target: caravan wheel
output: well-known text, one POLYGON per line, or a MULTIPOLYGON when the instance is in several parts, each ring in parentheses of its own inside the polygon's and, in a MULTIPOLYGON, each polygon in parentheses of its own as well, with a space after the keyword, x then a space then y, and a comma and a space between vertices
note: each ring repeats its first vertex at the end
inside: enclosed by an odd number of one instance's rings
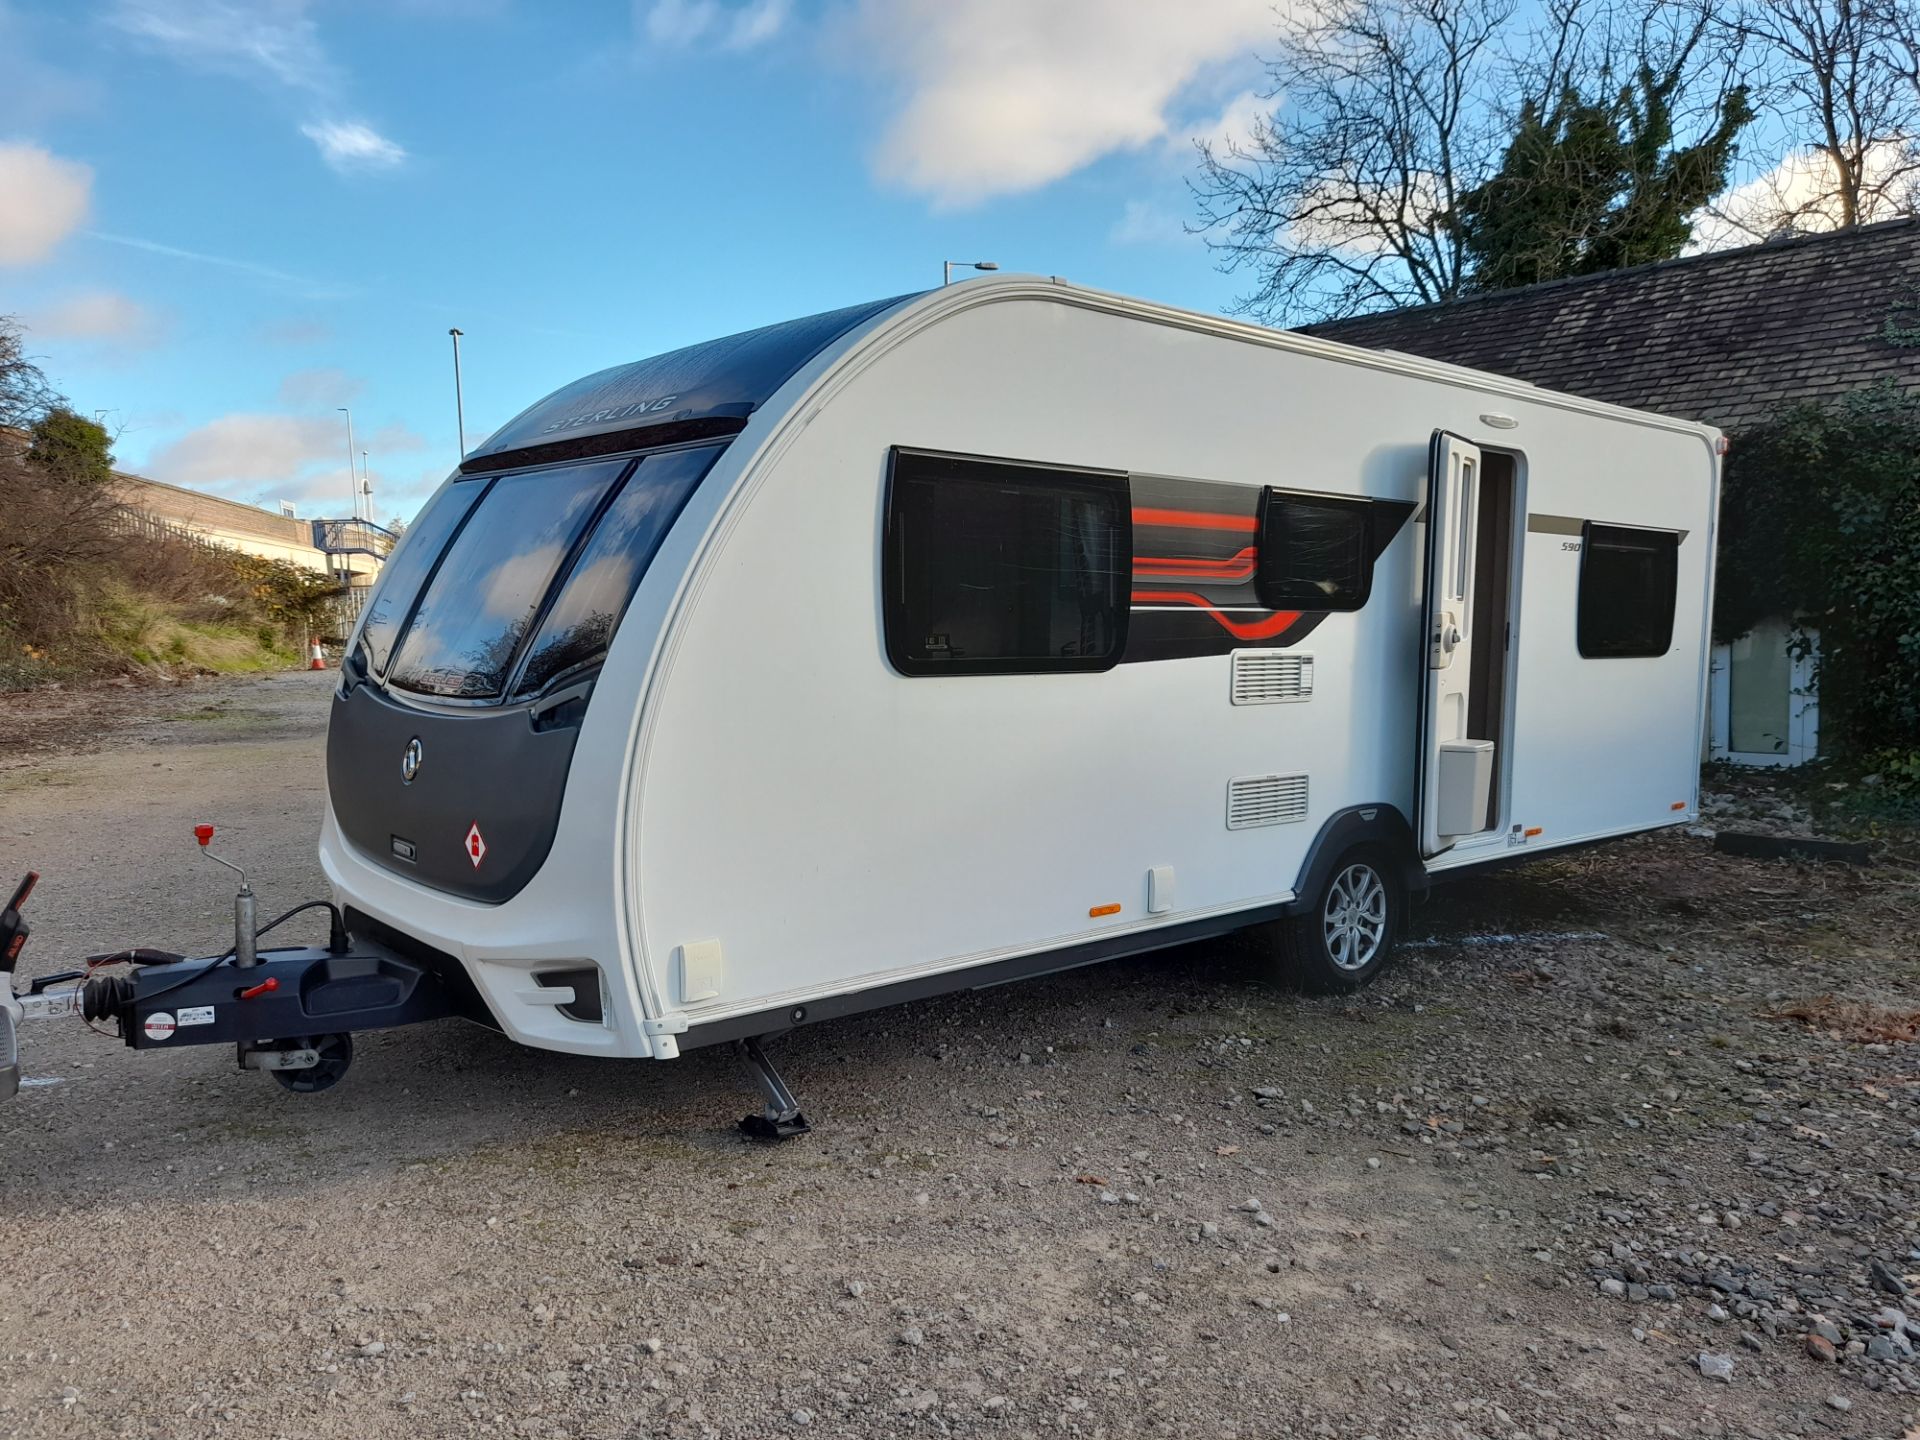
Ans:
POLYGON ((1321 993, 1353 991, 1371 982, 1387 967, 1401 924, 1406 897, 1396 869, 1385 854, 1369 846, 1346 852, 1331 869, 1324 886, 1309 909, 1280 923, 1279 952, 1285 977, 1302 988, 1321 993))

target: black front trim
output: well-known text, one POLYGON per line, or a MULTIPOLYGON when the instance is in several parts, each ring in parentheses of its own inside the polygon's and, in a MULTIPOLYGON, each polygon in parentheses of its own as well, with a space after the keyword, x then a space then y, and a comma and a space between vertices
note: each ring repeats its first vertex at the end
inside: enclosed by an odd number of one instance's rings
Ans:
POLYGON ((367 683, 335 695, 327 736, 327 786, 341 833, 368 861, 418 884, 481 903, 501 904, 523 889, 545 861, 556 836, 583 706, 566 706, 558 696, 503 706, 435 708, 405 704, 367 683), (402 760, 417 739, 422 757, 411 781, 403 772, 402 760), (395 836, 414 847, 411 860, 395 850, 395 836))
POLYGON ((459 474, 467 476, 615 455, 625 452, 687 444, 738 434, 747 424, 745 416, 704 416, 538 444, 513 451, 469 457, 460 464, 459 474))
POLYGON ((453 998, 454 1012, 464 1018, 496 1030, 501 1028, 465 967, 455 956, 431 946, 411 935, 349 906, 343 911, 347 928, 356 943, 366 942, 406 959, 432 974, 453 998))

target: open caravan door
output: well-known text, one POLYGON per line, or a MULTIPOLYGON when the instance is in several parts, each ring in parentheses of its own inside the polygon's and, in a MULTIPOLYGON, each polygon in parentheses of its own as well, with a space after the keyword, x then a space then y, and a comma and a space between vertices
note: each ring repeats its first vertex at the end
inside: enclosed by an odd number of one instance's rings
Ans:
POLYGON ((1477 446, 1443 431, 1435 431, 1431 442, 1427 493, 1423 612, 1426 655, 1416 780, 1417 830, 1422 855, 1429 858, 1449 849, 1457 838, 1485 830, 1495 759, 1495 741, 1468 738, 1468 703, 1472 680, 1474 561, 1481 495, 1482 457, 1477 446))

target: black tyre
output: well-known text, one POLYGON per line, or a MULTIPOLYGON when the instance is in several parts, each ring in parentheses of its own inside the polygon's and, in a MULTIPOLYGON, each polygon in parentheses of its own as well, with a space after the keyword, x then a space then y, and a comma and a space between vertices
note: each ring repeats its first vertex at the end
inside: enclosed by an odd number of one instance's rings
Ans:
POLYGON ((1331 868, 1323 885, 1306 910, 1277 924, 1278 957, 1285 980, 1315 994, 1352 992, 1374 981, 1388 966, 1403 920, 1406 898, 1398 867, 1379 847, 1363 846, 1344 853, 1331 868))
POLYGON ((266 1048, 279 1049, 312 1048, 319 1054, 319 1063, 313 1068, 301 1070, 277 1070, 270 1072, 277 1083, 286 1090, 301 1094, 319 1093, 331 1088, 345 1075, 352 1061, 353 1047, 351 1034, 341 1033, 273 1041, 266 1048))

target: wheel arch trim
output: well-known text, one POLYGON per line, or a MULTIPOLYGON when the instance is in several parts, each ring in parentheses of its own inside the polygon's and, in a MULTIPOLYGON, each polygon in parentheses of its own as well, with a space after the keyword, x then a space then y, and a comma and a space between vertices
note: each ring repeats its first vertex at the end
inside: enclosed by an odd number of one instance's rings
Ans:
POLYGON ((1418 855, 1410 822, 1398 807, 1384 802, 1349 806, 1329 816, 1311 842, 1285 913, 1293 916, 1314 911, 1339 859, 1357 846, 1370 845, 1378 847, 1394 861, 1403 889, 1409 895, 1424 894, 1432 882, 1418 855))

